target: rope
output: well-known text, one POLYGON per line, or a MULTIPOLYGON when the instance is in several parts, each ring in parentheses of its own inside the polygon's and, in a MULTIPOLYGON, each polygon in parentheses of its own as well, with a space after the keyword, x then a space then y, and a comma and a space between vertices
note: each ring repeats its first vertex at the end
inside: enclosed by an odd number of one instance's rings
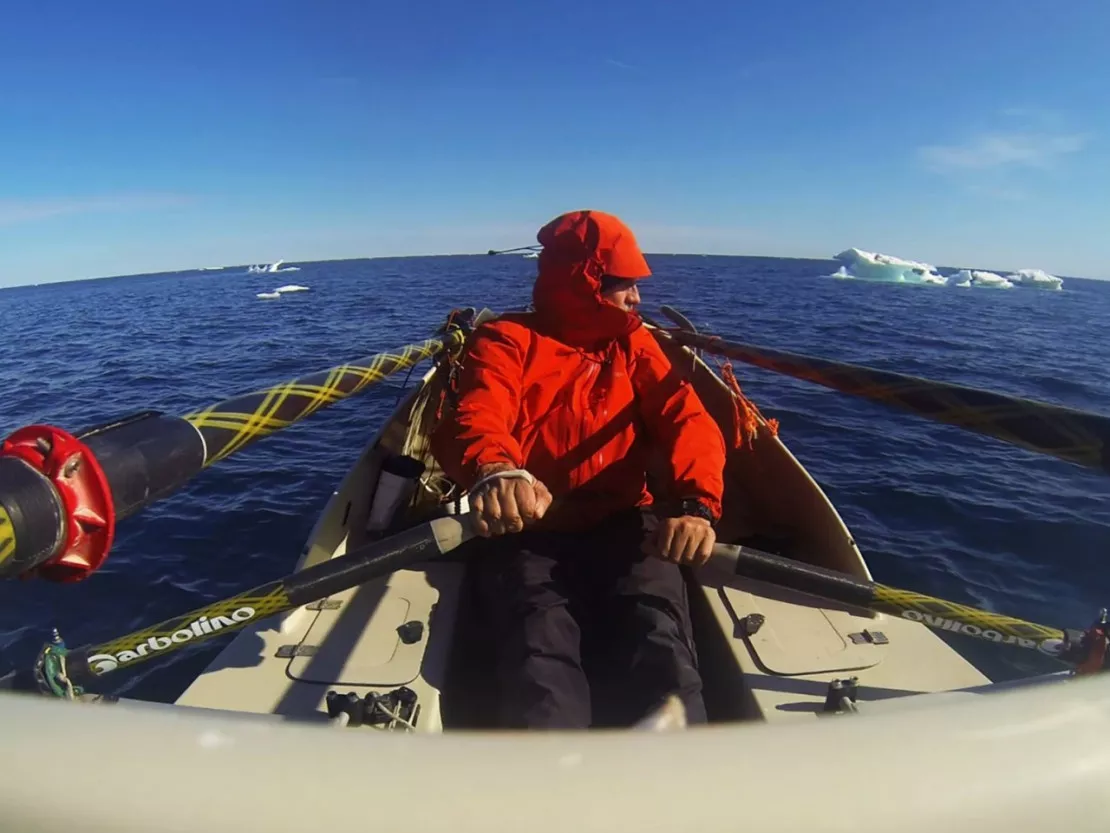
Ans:
MULTIPOLYGON (((751 450, 761 424, 766 426, 772 436, 778 436, 779 424, 778 419, 766 419, 757 407, 743 392, 734 371, 731 360, 718 356, 717 359, 722 378, 732 395, 735 423, 734 448, 739 449, 746 446, 751 450)), ((720 341, 718 336, 709 336, 710 341, 720 341)))
POLYGON ((66 655, 63 653, 58 655, 59 663, 59 669, 57 678, 64 686, 66 692, 65 699, 71 700, 76 699, 76 694, 74 686, 68 677, 66 667, 66 655))
MULTIPOLYGON (((461 355, 465 341, 465 338, 457 349, 445 351, 443 362, 447 365, 446 376, 446 381, 441 390, 435 414, 435 421, 437 425, 442 419, 446 400, 449 394, 453 401, 457 400, 458 390, 458 373, 461 366, 461 355)), ((444 326, 444 332, 449 334, 452 330, 462 330, 460 326, 455 323, 455 317, 461 310, 453 309, 449 314, 447 321, 444 326)))
MULTIPOLYGON (((380 697, 376 697, 374 701, 375 708, 381 711, 389 717, 396 723, 405 727, 410 731, 416 731, 415 725, 401 716, 396 710, 389 709, 382 701, 380 697)), ((391 729, 394 727, 390 726, 385 728, 391 729)))
POLYGON ((525 480, 530 484, 534 484, 536 481, 535 477, 529 472, 523 469, 511 469, 493 473, 479 480, 469 491, 470 494, 476 496, 485 488, 498 479, 521 479, 525 480))
POLYGON ((395 400, 394 407, 394 411, 398 407, 404 394, 408 387, 413 372, 415 368, 415 365, 410 366, 395 400))

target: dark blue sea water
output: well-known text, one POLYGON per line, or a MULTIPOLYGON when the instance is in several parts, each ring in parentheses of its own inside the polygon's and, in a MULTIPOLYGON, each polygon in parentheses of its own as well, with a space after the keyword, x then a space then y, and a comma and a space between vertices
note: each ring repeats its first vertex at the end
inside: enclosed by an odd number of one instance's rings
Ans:
MULTIPOLYGON (((521 307, 529 302, 534 261, 506 256, 363 260, 303 264, 299 272, 265 276, 236 271, 117 278, 0 290, 0 436, 28 423, 45 422, 73 429, 145 408, 181 414, 231 395, 426 338, 453 306, 521 307), (291 281, 312 289, 265 302, 254 296, 291 281)), ((827 492, 856 536, 877 580, 1055 625, 1083 627, 1110 598, 1110 479, 1093 472, 808 384, 739 365, 736 370, 747 392, 782 424, 781 437, 827 492)), ((1068 279, 1062 292, 917 287, 830 279, 831 262, 753 258, 652 256, 655 275, 643 288, 645 312, 673 303, 701 326, 742 341, 952 381, 1110 414, 1110 284, 1068 279)), ((0 668, 29 663, 54 625, 72 645, 105 640, 288 573, 314 521, 361 448, 395 404, 404 375, 253 446, 198 476, 185 490, 121 523, 114 551, 103 568, 83 584, 13 582, 0 585, 0 668)), ((222 645, 217 641, 148 664, 117 681, 120 694, 171 701, 222 645)), ((999 680, 1047 669, 1034 657, 952 637, 999 680)))

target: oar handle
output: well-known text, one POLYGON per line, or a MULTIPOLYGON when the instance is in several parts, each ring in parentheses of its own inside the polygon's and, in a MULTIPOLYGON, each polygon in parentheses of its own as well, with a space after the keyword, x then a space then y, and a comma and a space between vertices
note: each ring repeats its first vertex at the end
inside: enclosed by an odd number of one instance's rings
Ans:
POLYGON ((744 546, 717 543, 714 548, 708 565, 747 578, 789 587, 799 591, 867 609, 874 600, 874 584, 844 573, 744 546))

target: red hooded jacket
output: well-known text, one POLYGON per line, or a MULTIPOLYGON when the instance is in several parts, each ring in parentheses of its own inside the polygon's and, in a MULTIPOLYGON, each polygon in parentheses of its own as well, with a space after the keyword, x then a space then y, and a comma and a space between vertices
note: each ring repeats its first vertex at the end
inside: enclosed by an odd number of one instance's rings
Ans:
POLYGON ((546 485, 556 500, 541 526, 556 529, 586 528, 623 509, 652 503, 645 478, 651 448, 662 450, 669 463, 665 472, 672 498, 701 498, 720 516, 725 458, 724 438, 688 381, 682 379, 638 317, 600 299, 601 276, 641 279, 652 274, 630 230, 617 218, 595 211, 580 211, 558 217, 539 231, 537 239, 543 246, 533 296, 533 313, 507 314, 478 328, 470 337, 460 370, 458 402, 433 433, 432 448, 447 475, 467 489, 477 480, 479 467, 500 462, 526 469, 546 485))

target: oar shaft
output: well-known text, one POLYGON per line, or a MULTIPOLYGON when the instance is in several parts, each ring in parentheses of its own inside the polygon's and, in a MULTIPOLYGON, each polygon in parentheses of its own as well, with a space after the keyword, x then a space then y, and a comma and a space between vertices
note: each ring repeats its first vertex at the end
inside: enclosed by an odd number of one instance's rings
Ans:
POLYGON ((110 549, 116 522, 177 491, 201 470, 260 439, 295 424, 326 407, 358 393, 389 376, 461 343, 463 331, 455 328, 446 335, 297 378, 224 401, 182 417, 147 412, 71 435, 52 426, 28 426, 9 435, 0 451, 0 579, 33 575, 60 581, 79 581, 96 570, 110 549))
POLYGON ((687 346, 892 406, 941 422, 990 436, 1030 450, 1110 473, 1110 418, 1062 407, 949 383, 938 382, 912 376, 720 339, 716 336, 669 330, 675 340, 687 346))
POLYGON ((961 633, 997 643, 1013 644, 1055 655, 1066 633, 1061 629, 1039 624, 910 591, 875 583, 871 609, 925 624, 938 630, 961 633))
POLYGON ((960 633, 998 644, 1010 644, 1058 657, 1064 648, 1066 635, 1063 630, 981 610, 957 603, 856 578, 845 574, 742 546, 716 545, 710 563, 743 577, 766 582, 863 609, 890 614, 926 625, 937 630, 960 633))
POLYGON ((489 256, 504 254, 538 250, 542 247, 534 244, 532 245, 524 246, 501 250, 490 249, 487 253, 489 256))
POLYGON ((353 362, 297 378, 260 390, 232 398, 185 416, 184 420, 191 424, 203 438, 205 445, 205 467, 225 458, 253 442, 290 426, 333 404, 349 397, 401 370, 409 368, 445 349, 457 345, 463 336, 456 330, 445 336, 406 346, 395 352, 384 352, 353 362))
POLYGON ((116 520, 121 520, 136 513, 149 504, 173 494, 201 470, 204 464, 205 444, 196 430, 184 418, 153 413, 143 414, 83 432, 77 436, 89 449, 103 471, 110 487, 116 520))
POLYGON ((417 527, 277 580, 107 642, 73 650, 67 654, 67 672, 71 682, 78 684, 103 676, 119 668, 129 668, 191 644, 218 636, 408 567, 443 555, 459 546, 473 534, 466 518, 445 517, 417 527))

